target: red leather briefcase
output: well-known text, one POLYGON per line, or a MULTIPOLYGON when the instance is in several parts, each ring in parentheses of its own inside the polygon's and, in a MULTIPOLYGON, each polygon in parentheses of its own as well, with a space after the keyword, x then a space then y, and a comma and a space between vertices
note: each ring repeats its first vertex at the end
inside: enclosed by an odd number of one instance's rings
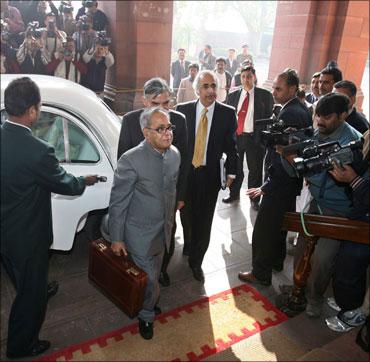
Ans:
POLYGON ((142 307, 147 281, 147 274, 126 257, 115 255, 111 248, 111 244, 102 238, 92 241, 90 248, 88 276, 90 280, 94 282, 111 300, 131 318, 135 317, 142 307))

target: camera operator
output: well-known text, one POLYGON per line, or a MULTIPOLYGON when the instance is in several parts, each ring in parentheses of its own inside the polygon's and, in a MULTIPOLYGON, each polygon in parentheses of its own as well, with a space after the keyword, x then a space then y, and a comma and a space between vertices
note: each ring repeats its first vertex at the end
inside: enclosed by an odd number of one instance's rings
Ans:
POLYGON ((19 33, 24 31, 25 27, 23 22, 22 17, 18 9, 9 5, 9 1, 5 0, 6 1, 1 1, 1 18, 7 25, 9 36, 9 41, 14 43, 14 47, 18 47, 21 43, 23 39, 22 38, 19 33))
POLYGON ((45 15, 44 23, 46 28, 43 32, 42 36, 44 40, 46 49, 47 49, 50 55, 52 60, 55 58, 55 53, 63 50, 63 45, 65 42, 67 37, 65 32, 58 29, 56 25, 56 17, 53 13, 49 13, 45 15))
MULTIPOLYGON (((280 231, 285 212, 295 211, 296 196, 300 194, 302 187, 302 178, 292 177, 286 172, 282 164, 280 156, 272 145, 268 145, 267 152, 269 162, 266 182, 259 188, 254 188, 247 190, 247 194, 251 199, 255 199, 263 195, 260 207, 254 227, 252 239, 252 271, 239 273, 239 279, 245 282, 266 285, 271 285, 272 271, 279 271, 283 269, 286 252, 286 231, 280 231)), ((282 108, 278 116, 278 121, 283 121, 286 126, 297 129, 305 128, 312 125, 311 117, 309 112, 296 96, 299 85, 299 79, 295 70, 286 69, 273 80, 273 97, 275 102, 281 104, 282 108)))
POLYGON ((45 66, 50 62, 50 55, 45 46, 45 40, 42 38, 43 30, 38 28, 38 23, 34 22, 29 24, 25 33, 25 39, 20 47, 17 52, 17 60, 20 66, 22 73, 29 74, 46 74, 45 66))
POLYGON ((86 51, 94 46, 97 35, 95 30, 93 30, 92 25, 92 15, 84 15, 79 18, 76 24, 76 30, 73 36, 74 41, 75 39, 76 45, 76 51, 80 54, 81 58, 86 51))
MULTIPOLYGON (((327 318, 326 322, 329 328, 338 332, 345 332, 365 322, 365 316, 363 312, 360 308, 363 304, 366 292, 367 269, 368 269, 370 257, 370 244, 362 244, 346 241, 341 241, 339 250, 335 264, 333 278, 333 289, 336 303, 340 310, 337 316, 327 318)), ((351 199, 353 203, 353 208, 347 216, 352 219, 360 220, 369 222, 370 180, 370 172, 369 163, 370 159, 369 148, 369 138, 370 134, 368 130, 364 135, 363 158, 361 165, 357 170, 348 165, 340 166, 334 163, 334 169, 330 172, 336 181, 349 185, 351 192, 351 199)), ((363 349, 365 345, 363 335, 365 333, 369 334, 369 316, 368 318, 367 325, 360 331, 356 340, 363 349)), ((369 350, 369 346, 367 342, 367 351, 369 350)))
POLYGON ((73 39, 68 37, 65 45, 63 51, 59 51, 58 54, 53 61, 51 61, 47 66, 47 72, 56 76, 66 79, 68 79, 79 84, 80 80, 81 74, 86 74, 87 70, 86 64, 79 60, 79 54, 75 50, 75 43, 73 39))
POLYGON ((107 38, 105 32, 97 32, 97 37, 95 47, 87 50, 84 54, 83 57, 84 62, 87 64, 87 72, 81 84, 95 92, 103 98, 104 94, 104 87, 106 75, 106 70, 114 64, 114 58, 112 54, 109 50, 109 45, 111 42, 110 38, 107 38))
MULTIPOLYGON (((346 145, 352 141, 356 141, 361 139, 361 134, 349 125, 345 120, 348 114, 349 100, 347 96, 335 93, 330 93, 321 97, 317 104, 316 111, 318 122, 314 137, 320 144, 336 141, 342 146, 346 145)), ((315 250, 311 260, 311 273, 308 280, 306 293, 307 301, 306 314, 312 318, 316 318, 320 316, 322 309, 324 294, 331 280, 335 258, 339 249, 340 241, 326 238, 319 238, 317 242, 315 250)), ((308 213, 325 215, 346 217, 352 209, 352 202, 349 196, 348 186, 342 183, 336 181, 326 169, 322 171, 306 177, 309 190, 313 198, 309 207, 308 213)), ((299 260, 303 254, 306 244, 306 240, 299 236, 295 254, 295 263, 299 260)), ((354 152, 354 160, 359 155, 354 152)))
POLYGON ((0 40, 1 44, 1 74, 12 73, 20 73, 20 68, 16 56, 16 50, 8 42, 10 38, 7 25, 1 18, 1 36, 0 40))
POLYGON ((79 20, 81 16, 86 15, 91 15, 93 19, 93 30, 97 31, 101 31, 106 30, 108 22, 108 20, 106 16, 102 11, 98 9, 98 1, 88 0, 84 0, 86 1, 82 1, 82 6, 78 11, 76 18, 77 22, 79 20))
POLYGON ((71 3, 71 1, 61 1, 61 3, 59 9, 59 14, 57 20, 57 25, 59 29, 64 31, 65 32, 67 36, 71 36, 75 33, 76 29, 76 22, 73 17, 73 7, 71 3))

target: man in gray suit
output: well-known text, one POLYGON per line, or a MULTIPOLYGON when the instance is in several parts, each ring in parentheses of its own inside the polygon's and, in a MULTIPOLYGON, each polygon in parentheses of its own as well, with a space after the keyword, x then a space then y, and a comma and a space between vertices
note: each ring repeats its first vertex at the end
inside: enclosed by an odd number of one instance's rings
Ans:
POLYGON ((145 138, 139 145, 124 153, 118 161, 111 193, 109 209, 109 232, 112 243, 112 249, 116 255, 129 254, 134 263, 145 271, 149 276, 142 308, 139 312, 139 329, 141 336, 145 339, 151 339, 153 335, 153 322, 155 315, 155 306, 159 297, 159 284, 158 279, 165 247, 169 248, 174 217, 176 197, 176 186, 181 159, 179 151, 172 144, 174 126, 170 122, 169 112, 161 108, 155 107, 143 111, 140 117, 140 125, 145 138))

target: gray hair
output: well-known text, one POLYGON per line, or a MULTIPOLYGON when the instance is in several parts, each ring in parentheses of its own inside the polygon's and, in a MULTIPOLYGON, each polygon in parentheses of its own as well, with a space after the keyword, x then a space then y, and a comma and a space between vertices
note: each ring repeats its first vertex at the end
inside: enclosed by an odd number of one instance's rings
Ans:
POLYGON ((160 113, 164 114, 170 121, 170 116, 168 111, 160 107, 153 107, 145 109, 144 110, 140 116, 140 124, 142 131, 145 127, 146 128, 151 126, 151 121, 154 114, 160 113))
POLYGON ((200 82, 203 78, 207 74, 212 76, 215 80, 216 85, 217 89, 219 85, 218 83, 218 79, 213 71, 209 70, 201 70, 197 75, 193 83, 193 86, 196 92, 199 92, 200 86, 200 82))
POLYGON ((168 93, 171 94, 171 90, 166 81, 167 80, 165 80, 161 78, 157 77, 149 80, 144 84, 144 97, 146 97, 154 95, 154 97, 164 93, 168 93))

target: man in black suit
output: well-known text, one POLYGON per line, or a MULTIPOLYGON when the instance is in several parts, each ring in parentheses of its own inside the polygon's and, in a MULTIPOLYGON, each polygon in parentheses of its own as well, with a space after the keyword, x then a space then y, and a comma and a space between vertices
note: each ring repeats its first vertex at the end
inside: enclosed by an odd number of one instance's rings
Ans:
MULTIPOLYGON (((247 163, 249 172, 248 177, 248 188, 256 188, 262 185, 263 160, 265 149, 259 140, 259 133, 255 123, 256 120, 270 118, 272 114, 273 106, 273 98, 271 92, 261 88, 254 86, 255 78, 255 70, 252 66, 248 66, 241 69, 241 82, 244 87, 229 94, 226 103, 234 107, 236 111, 238 120, 237 137, 237 146, 239 157, 236 178, 230 189, 230 196, 221 200, 225 203, 230 203, 239 200, 240 189, 242 185, 244 177, 243 167, 244 159, 244 155, 246 155, 247 163)), ((256 198, 250 202, 254 210, 258 210, 259 198, 256 198)))
POLYGON ((39 334, 45 314, 47 304, 48 252, 53 240, 51 206, 51 192, 66 195, 81 195, 87 185, 92 185, 98 181, 96 176, 75 177, 67 173, 58 163, 53 147, 33 136, 30 127, 36 123, 40 114, 41 102, 39 89, 31 79, 26 77, 13 80, 5 90, 5 109, 9 117, 1 128, 1 255, 3 262, 17 293, 10 312, 8 329, 7 358, 20 358, 38 355, 50 347, 50 341, 39 340, 39 334))
MULTIPOLYGON (((170 117, 170 122, 176 127, 173 132, 173 140, 172 144, 180 151, 181 159, 180 171, 177 186, 177 209, 181 209, 184 205, 186 185, 186 180, 189 166, 187 161, 188 155, 188 138, 186 122, 184 115, 173 110, 169 110, 170 95, 171 91, 166 81, 160 78, 153 78, 144 83, 144 94, 142 99, 145 108, 156 107, 161 107, 169 111, 170 117)), ((128 113, 123 116, 121 130, 119 139, 117 160, 123 153, 136 146, 145 139, 140 124, 140 116, 144 110, 143 108, 128 113)), ((176 222, 174 226, 169 250, 165 250, 159 281, 164 286, 170 286, 170 279, 167 270, 170 260, 174 252, 175 240, 176 222)), ((184 234, 185 243, 189 237, 184 234)))
POLYGON ((224 152, 227 156, 226 172, 228 176, 226 186, 229 187, 235 177, 236 171, 237 156, 235 135, 236 125, 235 112, 233 108, 216 101, 217 85, 217 79, 212 71, 200 71, 195 81, 195 87, 200 100, 177 105, 177 110, 185 115, 188 128, 188 147, 190 167, 185 202, 185 206, 183 210, 184 218, 188 221, 186 226, 191 239, 189 261, 195 280, 204 281, 204 275, 201 267, 203 259, 209 245, 212 222, 218 194, 221 185, 220 178, 220 160, 224 152))
POLYGON ((236 51, 234 48, 230 48, 228 51, 228 56, 226 59, 226 71, 227 71, 232 75, 230 76, 234 76, 239 66, 239 64, 236 59, 236 51))
MULTIPOLYGON (((296 196, 300 194, 302 186, 302 178, 290 177, 283 167, 280 154, 272 146, 267 148, 267 178, 262 187, 249 189, 247 193, 250 198, 254 199, 263 195, 259 211, 255 223, 252 238, 252 271, 239 272, 239 279, 245 282, 266 285, 271 285, 272 270, 282 271, 286 254, 286 231, 281 231, 282 222, 285 212, 295 211, 296 196)), ((312 118, 307 108, 295 97, 299 86, 299 77, 294 69, 286 69, 273 80, 273 97, 275 102, 281 104, 282 108, 278 116, 278 120, 282 120, 287 126, 298 129, 307 127, 312 125, 312 118)))
POLYGON ((177 54, 178 52, 178 60, 172 62, 171 67, 171 74, 173 78, 173 83, 172 87, 176 95, 178 90, 180 83, 182 79, 188 76, 189 67, 190 63, 189 61, 185 60, 185 49, 181 48, 179 48, 177 54))
POLYGON ((358 112, 355 106, 356 99, 357 89, 356 85, 352 82, 347 80, 343 80, 334 84, 334 93, 340 93, 346 95, 349 99, 349 108, 348 115, 345 121, 350 125, 357 130, 363 135, 369 129, 369 122, 362 113, 358 112))

